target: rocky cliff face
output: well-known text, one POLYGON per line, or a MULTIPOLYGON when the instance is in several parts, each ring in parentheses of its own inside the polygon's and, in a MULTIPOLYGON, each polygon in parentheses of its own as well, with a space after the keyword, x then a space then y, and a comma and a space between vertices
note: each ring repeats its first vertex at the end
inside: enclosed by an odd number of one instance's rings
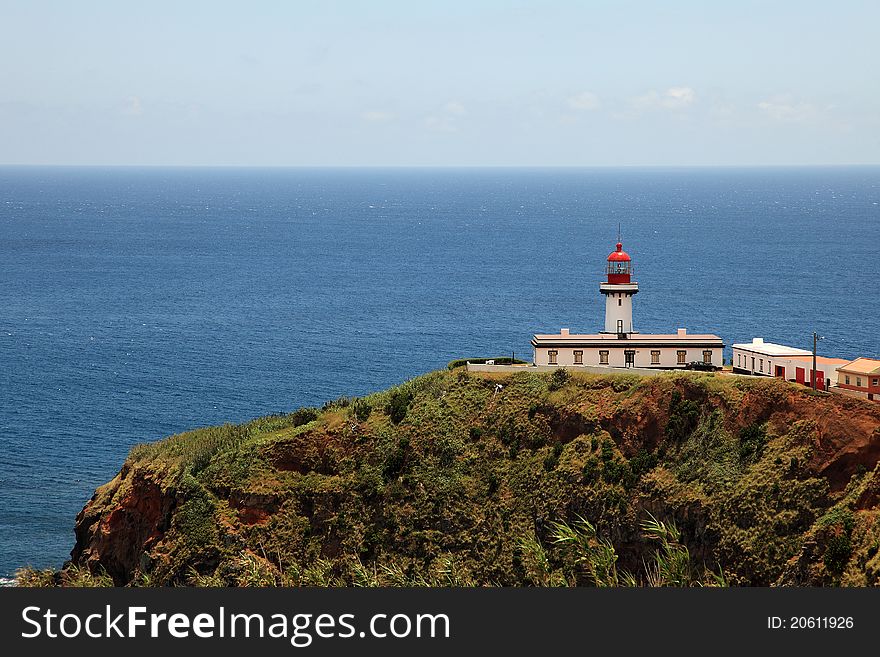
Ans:
POLYGON ((116 584, 279 585, 421 584, 531 584, 536 582, 529 546, 538 546, 550 569, 569 584, 590 584, 590 577, 552 537, 553 522, 587 519, 615 546, 620 566, 638 574, 655 546, 641 529, 648 514, 677 525, 695 567, 722 570, 730 584, 874 585, 880 576, 878 501, 880 497, 880 405, 849 398, 819 395, 786 382, 693 374, 653 377, 518 373, 510 376, 472 375, 456 371, 431 373, 389 391, 240 425, 198 430, 134 449, 117 477, 97 491, 78 517, 71 565, 109 573, 116 584))

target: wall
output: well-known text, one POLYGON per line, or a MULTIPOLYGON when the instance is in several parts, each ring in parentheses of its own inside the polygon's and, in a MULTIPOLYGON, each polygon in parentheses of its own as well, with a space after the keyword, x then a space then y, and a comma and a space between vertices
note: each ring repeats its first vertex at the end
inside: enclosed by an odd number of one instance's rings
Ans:
MULTIPOLYGON (((646 368, 681 368, 677 361, 677 351, 682 350, 686 351, 685 363, 696 361, 703 362, 703 347, 693 347, 671 346, 658 348, 644 347, 616 346, 620 343, 614 340, 614 346, 601 347, 609 352, 609 367, 625 367, 625 349, 635 349, 635 367, 646 368), (651 364, 651 352, 655 350, 660 350, 660 364, 651 364)), ((600 366, 599 355, 600 347, 552 347, 558 352, 556 366, 575 366, 574 353, 576 349, 583 351, 583 365, 596 367, 600 366)), ((539 346, 535 348, 534 364, 550 366, 548 353, 551 348, 539 346)), ((717 367, 722 367, 723 349, 719 347, 712 349, 712 364, 717 367)))
MULTIPOLYGON (((799 367, 804 367, 803 363, 799 361, 794 361, 789 357, 768 355, 757 351, 751 350, 734 348, 732 352, 732 364, 734 369, 756 375, 774 376, 775 366, 779 365, 786 368, 785 376, 786 380, 792 380, 796 377, 793 363, 797 362, 799 367), (751 364, 751 358, 754 358, 754 370, 751 364), (763 360, 763 371, 761 366, 763 360)), ((810 365, 805 369, 811 369, 810 365)))
MULTIPOLYGON (((796 368, 803 368, 806 383, 811 382, 812 360, 810 356, 805 359, 781 356, 774 356, 751 350, 734 348, 732 360, 734 371, 760 376, 775 376, 775 367, 780 366, 785 368, 784 378, 789 381, 794 381, 797 375, 796 368), (755 364, 752 370, 751 362, 753 357, 755 364), (763 371, 761 371, 761 363, 763 359, 763 371)), ((827 363, 817 362, 817 371, 823 372, 825 384, 836 385, 838 380, 837 365, 827 363)))
MULTIPOLYGON (((538 366, 484 365, 486 364, 468 364, 466 369, 470 372, 487 372, 506 373, 523 371, 536 372, 552 372, 560 368, 556 366, 548 366, 544 365, 538 366)), ((568 369, 574 371, 580 371, 597 374, 614 374, 631 373, 646 376, 652 376, 661 374, 667 370, 657 369, 627 368, 626 369, 607 367, 581 366, 569 366, 562 369, 568 369)))
POLYGON ((618 320, 623 320, 623 333, 629 333, 633 332, 632 312, 633 300, 632 294, 619 292, 606 294, 605 332, 612 333, 618 333, 618 320))
POLYGON ((880 385, 873 385, 876 382, 880 384, 880 375, 859 374, 843 372, 839 372, 838 386, 845 389, 860 392, 870 399, 880 400, 880 385), (846 384, 846 376, 849 376, 850 384, 846 384), (857 382, 860 377, 862 385, 858 387, 857 382))

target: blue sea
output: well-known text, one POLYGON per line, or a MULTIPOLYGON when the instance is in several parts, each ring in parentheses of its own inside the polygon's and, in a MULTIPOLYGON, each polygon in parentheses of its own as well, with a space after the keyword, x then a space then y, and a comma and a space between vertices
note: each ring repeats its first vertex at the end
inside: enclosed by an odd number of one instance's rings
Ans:
POLYGON ((880 315, 880 167, 838 168, 333 170, 274 169, 0 168, 0 575, 11 575, 20 565, 60 566, 73 546, 73 519, 96 487, 114 476, 132 445, 198 426, 243 420, 339 397, 364 394, 446 365, 453 357, 510 355, 530 357, 530 336, 536 332, 601 329, 604 306, 598 288, 606 258, 620 235, 633 260, 640 291, 633 315, 637 330, 667 332, 679 327, 722 335, 727 345, 755 337, 809 348, 813 330, 824 336, 819 353, 847 358, 880 355, 877 319, 880 315))

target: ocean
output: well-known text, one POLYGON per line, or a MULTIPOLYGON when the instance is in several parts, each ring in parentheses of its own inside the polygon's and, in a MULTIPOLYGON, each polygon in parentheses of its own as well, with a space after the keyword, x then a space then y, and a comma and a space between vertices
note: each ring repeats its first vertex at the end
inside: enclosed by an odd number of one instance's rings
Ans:
POLYGON ((880 356, 877 319, 880 314, 880 167, 845 168, 575 169, 374 169, 0 168, 0 576, 10 576, 20 565, 60 566, 72 549, 74 517, 96 488, 114 476, 132 445, 199 426, 232 422, 381 389, 444 365, 453 358, 510 355, 529 358, 532 333, 600 330, 605 308, 597 287, 619 232, 633 260, 640 291, 633 304, 636 330, 668 333, 676 328, 719 334, 728 345, 756 337, 810 349, 813 330, 824 336, 819 353, 837 357, 880 356))

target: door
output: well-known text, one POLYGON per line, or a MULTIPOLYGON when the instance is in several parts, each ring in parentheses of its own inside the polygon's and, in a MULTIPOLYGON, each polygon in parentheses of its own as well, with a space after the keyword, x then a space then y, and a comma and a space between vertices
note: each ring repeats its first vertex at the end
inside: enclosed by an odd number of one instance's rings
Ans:
POLYGON ((635 350, 625 350, 625 367, 634 367, 634 362, 635 350))
POLYGON ((785 367, 776 365, 778 366, 775 366, 775 375, 776 377, 784 379, 785 377, 785 367))
POLYGON ((823 371, 817 371, 815 375, 816 377, 816 388, 819 390, 825 390, 824 373, 823 371))
POLYGON ((804 385, 806 380, 805 375, 805 369, 801 367, 796 367, 796 382, 804 385))

